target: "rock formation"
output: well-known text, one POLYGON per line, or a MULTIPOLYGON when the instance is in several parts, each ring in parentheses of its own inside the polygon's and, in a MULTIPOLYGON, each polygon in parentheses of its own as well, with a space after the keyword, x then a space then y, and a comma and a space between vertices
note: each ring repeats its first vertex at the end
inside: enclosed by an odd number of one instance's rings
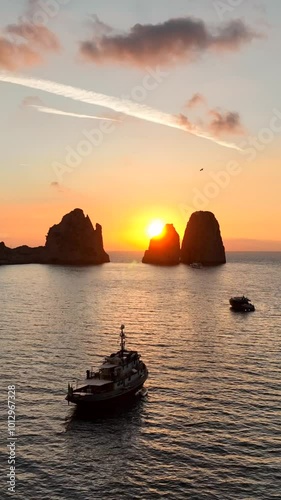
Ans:
POLYGON ((1 241, 0 246, 0 265, 7 264, 20 264, 41 263, 45 262, 46 258, 46 254, 45 249, 43 246, 33 248, 25 245, 16 248, 12 248, 6 247, 5 243, 1 241))
POLYGON ((213 213, 206 211, 197 211, 192 214, 187 224, 181 247, 181 262, 188 264, 195 262, 199 262, 206 266, 213 266, 226 263, 225 251, 220 232, 220 227, 213 213))
POLYGON ((166 224, 164 228, 163 233, 159 237, 155 237, 150 240, 149 249, 145 251, 142 261, 144 263, 167 266, 179 264, 180 256, 180 241, 179 236, 172 224, 166 224))
POLYGON ((98 224, 94 228, 88 216, 84 216, 82 209, 76 209, 63 217, 60 223, 50 228, 47 235, 45 246, 33 248, 26 246, 22 246, 12 249, 7 247, 4 243, 0 243, 0 264, 27 264, 31 263, 52 264, 77 265, 82 265, 101 264, 109 261, 109 256, 103 249, 102 227, 98 224))
POLYGON ((77 208, 63 217, 60 223, 51 227, 48 232, 45 246, 49 262, 59 264, 76 264, 80 265, 91 264, 101 264, 109 261, 109 257, 104 250, 103 246, 102 231, 102 227, 98 224, 94 228, 88 216, 84 216, 83 210, 77 208))

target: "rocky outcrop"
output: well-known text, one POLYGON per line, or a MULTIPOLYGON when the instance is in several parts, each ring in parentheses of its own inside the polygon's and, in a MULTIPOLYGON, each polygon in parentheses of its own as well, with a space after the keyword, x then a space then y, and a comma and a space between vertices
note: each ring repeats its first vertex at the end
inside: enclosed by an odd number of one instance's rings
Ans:
POLYGON ((51 227, 48 232, 45 246, 31 248, 25 245, 12 249, 6 246, 4 242, 0 243, 0 264, 28 264, 32 263, 49 264, 80 265, 85 265, 100 264, 109 262, 109 256, 103 249, 102 227, 98 224, 94 228, 88 216, 84 216, 82 209, 76 209, 63 217, 60 223, 51 227))
POLYGON ((40 263, 44 263, 46 260, 46 249, 42 246, 33 248, 25 245, 17 247, 12 249, 6 246, 4 242, 0 242, 0 265, 7 264, 21 264, 40 263))
POLYGON ((45 246, 47 253, 49 263, 78 265, 101 264, 109 261, 109 256, 104 250, 103 246, 102 229, 101 225, 97 224, 95 230, 92 224, 89 217, 84 215, 83 211, 77 208, 63 217, 60 223, 51 227, 47 235, 46 244, 45 246))
POLYGON ((181 252, 181 262, 188 264, 195 262, 199 262, 206 266, 213 266, 226 263, 226 261, 224 245, 221 237, 219 224, 213 213, 206 211, 199 211, 193 213, 188 221, 182 243, 181 252))
POLYGON ((145 253, 142 262, 147 264, 151 264, 167 266, 175 265, 179 264, 180 258, 180 241, 179 236, 172 224, 166 224, 164 228, 163 232, 160 237, 155 237, 150 240, 149 248, 145 253))

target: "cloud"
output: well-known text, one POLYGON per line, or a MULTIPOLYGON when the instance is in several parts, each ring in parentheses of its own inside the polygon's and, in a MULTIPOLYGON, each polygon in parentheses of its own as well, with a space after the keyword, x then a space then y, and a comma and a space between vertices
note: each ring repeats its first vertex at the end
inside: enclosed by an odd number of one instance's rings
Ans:
POLYGON ((128 99, 123 99, 70 86, 51 81, 31 78, 24 76, 17 76, 4 72, 0 72, 0 81, 14 84, 34 89, 69 98, 73 100, 99 106, 140 119, 189 132, 195 136, 204 138, 223 146, 234 149, 241 150, 236 144, 222 141, 193 125, 192 126, 185 116, 185 121, 180 117, 160 111, 146 105, 137 103, 128 99))
POLYGON ((212 37, 211 42, 211 47, 218 51, 234 51, 238 50, 241 46, 250 42, 255 39, 259 39, 264 37, 260 32, 255 31, 248 26, 241 19, 237 19, 231 21, 220 28, 218 32, 217 36, 212 37))
POLYGON ((49 186, 50 186, 51 189, 60 193, 64 193, 68 190, 58 182, 56 181, 52 181, 54 182, 51 182, 49 186))
POLYGON ((22 101, 21 106, 25 108, 35 108, 38 112, 57 115, 74 117, 78 118, 82 118, 98 120, 118 122, 121 122, 121 117, 113 116, 115 117, 105 116, 97 116, 93 115, 81 114, 71 112, 67 112, 56 108, 52 108, 45 106, 44 102, 37 96, 26 96, 22 101))
POLYGON ((57 52, 60 48, 60 44, 57 36, 46 27, 42 25, 37 26, 29 22, 24 22, 20 19, 17 24, 13 24, 9 25, 5 28, 5 32, 8 34, 14 35, 25 40, 29 43, 38 47, 48 52, 57 52))
POLYGON ((127 64, 142 67, 148 64, 155 65, 170 65, 180 61, 192 61, 205 52, 237 51, 242 46, 262 36, 249 27, 241 20, 234 20, 214 30, 210 30, 202 20, 187 17, 173 19, 154 25, 135 24, 128 33, 120 34, 105 33, 100 36, 93 35, 92 39, 80 42, 80 53, 84 59, 100 64, 108 62, 127 64))
MULTIPOLYGON (((195 93, 188 101, 185 107, 192 109, 204 103, 205 108, 207 111, 207 116, 211 117, 211 121, 204 125, 204 129, 208 131, 213 136, 218 137, 222 135, 241 135, 245 134, 245 130, 241 123, 240 116, 238 112, 228 111, 221 111, 218 109, 213 108, 209 108, 207 100, 203 95, 199 93, 195 93)), ((182 120, 186 119, 185 115, 180 115, 182 120)), ((203 123, 203 119, 200 119, 200 123, 203 123)))
POLYGON ((189 100, 186 105, 187 108, 191 109, 200 105, 204 104, 204 105, 206 104, 206 100, 204 96, 202 94, 198 93, 195 93, 189 100))
POLYGON ((10 70, 15 70, 19 68, 27 67, 36 65, 41 63, 41 56, 27 45, 23 44, 14 43, 3 37, 0 37, 0 68, 10 70))
POLYGON ((71 112, 67 112, 56 108, 53 108, 47 107, 41 104, 33 103, 29 103, 31 104, 27 104, 27 107, 31 107, 36 109, 39 112, 48 114, 52 114, 56 115, 73 117, 78 118, 90 119, 115 122, 120 122, 120 119, 106 117, 104 116, 97 116, 93 115, 81 114, 71 112))
POLYGON ((36 108, 39 112, 43 113, 59 115, 63 116, 67 116, 79 118, 83 118, 90 119, 108 121, 117 122, 121 122, 118 119, 101 116, 97 116, 91 115, 81 114, 63 111, 56 108, 51 108, 39 105, 33 104, 29 106, 32 107, 36 108))
POLYGON ((213 117, 212 121, 209 123, 208 128, 209 131, 216 136, 219 136, 223 134, 232 135, 244 135, 245 131, 241 123, 239 113, 235 112, 222 112, 214 109, 209 111, 209 115, 213 117))
POLYGON ((210 140, 221 146, 241 150, 236 144, 229 143, 218 138, 224 133, 231 135, 238 135, 238 127, 236 131, 234 124, 232 130, 230 124, 228 128, 226 124, 223 128, 223 116, 222 119, 221 127, 216 127, 212 124, 208 124, 203 130, 189 120, 190 119, 181 112, 176 118, 178 123, 182 129, 192 134, 202 138, 210 140))
POLYGON ((196 126, 190 122, 190 121, 187 116, 181 113, 176 117, 179 124, 179 125, 183 127, 187 130, 191 131, 191 130, 196 128, 196 126))
POLYGON ((57 188, 58 187, 61 185, 57 182, 55 181, 53 182, 51 182, 50 186, 53 187, 57 188))
POLYGON ((35 0, 29 0, 27 10, 25 16, 20 16, 17 23, 6 26, 0 39, 0 68, 10 70, 15 70, 40 64, 44 61, 43 54, 49 52, 58 52, 60 48, 60 44, 56 35, 45 26, 41 25, 37 25, 32 22, 32 15, 37 4, 35 0))
POLYGON ((90 24, 90 26, 93 30, 95 38, 96 37, 100 37, 104 35, 106 35, 113 32, 113 28, 100 20, 97 15, 93 15, 92 18, 92 19, 89 24, 90 24))

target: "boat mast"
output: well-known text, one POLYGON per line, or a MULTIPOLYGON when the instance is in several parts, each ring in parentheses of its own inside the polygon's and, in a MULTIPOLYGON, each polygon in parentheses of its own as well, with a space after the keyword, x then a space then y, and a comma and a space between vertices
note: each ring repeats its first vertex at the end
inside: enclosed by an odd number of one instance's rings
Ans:
POLYGON ((123 323, 120 328, 120 337, 121 341, 120 343, 121 351, 122 354, 125 349, 125 337, 126 339, 124 331, 125 326, 123 323))

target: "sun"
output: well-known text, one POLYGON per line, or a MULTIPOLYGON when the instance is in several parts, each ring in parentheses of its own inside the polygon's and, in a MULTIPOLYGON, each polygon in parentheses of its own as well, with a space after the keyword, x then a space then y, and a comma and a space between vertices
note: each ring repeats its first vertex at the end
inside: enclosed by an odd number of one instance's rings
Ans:
POLYGON ((161 235, 163 231, 165 225, 163 221, 159 219, 156 219, 152 221, 147 228, 147 233, 150 238, 153 238, 161 235))

